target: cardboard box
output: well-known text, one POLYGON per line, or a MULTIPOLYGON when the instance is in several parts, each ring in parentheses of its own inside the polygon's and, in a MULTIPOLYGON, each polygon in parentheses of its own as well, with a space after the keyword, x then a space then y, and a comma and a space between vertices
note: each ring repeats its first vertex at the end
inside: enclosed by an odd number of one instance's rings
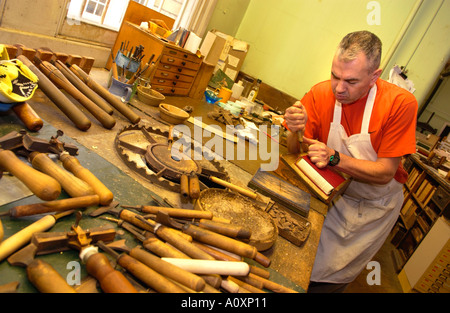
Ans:
POLYGON ((227 35, 217 31, 213 31, 218 36, 226 39, 226 43, 218 63, 217 67, 221 69, 224 73, 234 81, 235 81, 244 62, 246 56, 248 52, 249 47, 248 43, 237 39, 229 35, 227 35))
POLYGON ((243 64, 249 48, 248 43, 238 40, 232 36, 220 32, 216 30, 208 32, 201 46, 200 50, 205 57, 205 62, 216 64, 215 72, 220 69, 229 77, 234 81, 235 81, 243 64))
POLYGON ((212 32, 208 32, 203 41, 200 48, 200 52, 204 57, 204 62, 216 65, 218 62, 224 48, 226 41, 224 38, 218 36, 212 32))

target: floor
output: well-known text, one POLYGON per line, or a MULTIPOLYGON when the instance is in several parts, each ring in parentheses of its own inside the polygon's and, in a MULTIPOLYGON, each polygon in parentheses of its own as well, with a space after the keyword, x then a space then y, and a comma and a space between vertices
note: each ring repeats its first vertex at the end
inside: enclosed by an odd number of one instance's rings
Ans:
POLYGON ((389 236, 379 252, 374 257, 373 261, 377 261, 380 265, 380 271, 381 277, 379 286, 378 284, 369 285, 368 281, 374 281, 375 268, 366 269, 359 275, 355 281, 348 285, 344 293, 403 293, 400 283, 397 277, 397 274, 394 269, 394 265, 391 256, 391 251, 396 248, 390 243, 390 236, 389 236))

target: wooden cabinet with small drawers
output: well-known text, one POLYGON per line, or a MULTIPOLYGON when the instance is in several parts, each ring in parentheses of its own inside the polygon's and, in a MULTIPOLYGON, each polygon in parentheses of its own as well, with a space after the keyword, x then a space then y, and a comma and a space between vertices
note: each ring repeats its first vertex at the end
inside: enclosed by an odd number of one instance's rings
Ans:
MULTIPOLYGON (((130 48, 141 45, 144 47, 144 54, 146 55, 141 66, 145 66, 145 63, 153 53, 154 55, 153 61, 158 60, 156 66, 156 70, 151 81, 151 85, 153 89, 165 95, 188 96, 204 59, 180 47, 163 40, 148 31, 141 28, 136 24, 125 21, 120 30, 113 49, 113 55, 115 55, 120 47, 122 42, 128 42, 130 48)), ((106 66, 109 70, 112 63, 110 58, 106 66)))
POLYGON ((151 83, 153 89, 165 95, 174 95, 187 96, 189 93, 196 76, 203 60, 196 55, 175 46, 166 45, 163 50, 154 76, 151 83))

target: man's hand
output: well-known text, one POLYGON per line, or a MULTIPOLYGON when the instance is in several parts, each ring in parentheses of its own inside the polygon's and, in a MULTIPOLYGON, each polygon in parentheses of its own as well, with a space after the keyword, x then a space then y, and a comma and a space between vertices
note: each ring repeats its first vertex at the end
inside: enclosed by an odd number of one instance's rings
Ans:
POLYGON ((287 109, 286 109, 284 117, 287 126, 290 131, 294 133, 298 131, 300 131, 304 130, 307 120, 307 114, 306 110, 303 105, 300 101, 297 101, 296 103, 287 109))
POLYGON ((311 161, 312 162, 319 168, 323 168, 327 166, 331 155, 334 155, 335 151, 327 146, 327 145, 321 142, 309 138, 303 137, 304 144, 305 143, 309 145, 308 151, 308 155, 311 161))

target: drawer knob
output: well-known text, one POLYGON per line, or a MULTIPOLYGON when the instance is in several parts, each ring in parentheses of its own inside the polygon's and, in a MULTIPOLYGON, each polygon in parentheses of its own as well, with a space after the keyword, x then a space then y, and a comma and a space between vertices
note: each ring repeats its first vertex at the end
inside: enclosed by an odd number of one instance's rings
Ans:
POLYGON ((186 62, 183 61, 182 64, 184 66, 186 66, 186 62))
POLYGON ((179 68, 178 70, 181 74, 182 71, 183 70, 179 68))

